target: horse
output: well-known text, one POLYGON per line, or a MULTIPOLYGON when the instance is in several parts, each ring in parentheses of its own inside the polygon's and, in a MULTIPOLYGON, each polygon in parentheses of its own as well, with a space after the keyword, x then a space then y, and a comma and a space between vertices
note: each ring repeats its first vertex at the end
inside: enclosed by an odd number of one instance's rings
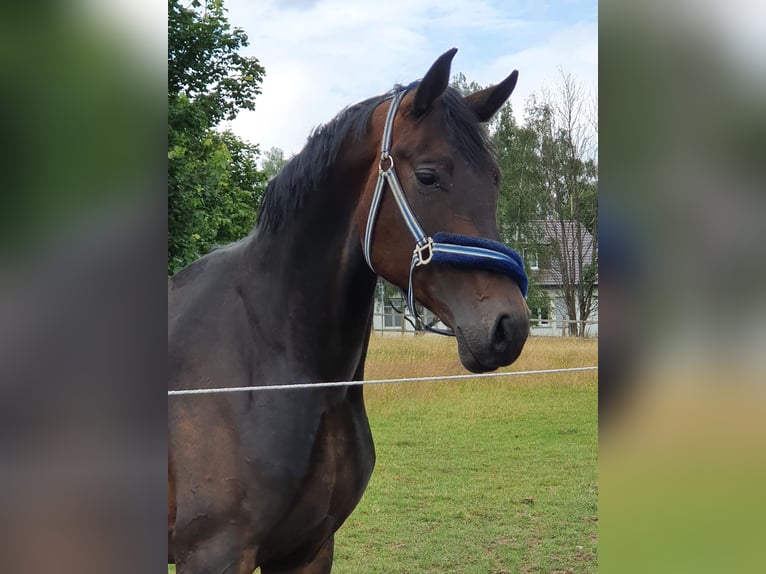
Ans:
MULTIPOLYGON (((456 337, 459 358, 466 369, 479 373, 510 364, 520 355, 530 328, 523 263, 517 253, 500 243, 496 219, 499 172, 484 125, 499 110, 516 86, 517 70, 498 84, 465 96, 448 85, 455 48, 439 56, 421 80, 350 106, 311 133, 303 150, 289 161, 268 185, 254 228, 246 238, 205 255, 168 279, 169 390, 362 380, 372 324, 375 287, 379 275, 407 292, 410 306, 417 301, 435 313, 456 337)), ((373 471, 375 452, 361 385, 331 387, 169 396, 168 517, 168 558, 182 574, 252 573, 259 566, 263 574, 322 574, 331 572, 335 533, 361 499, 373 471)))

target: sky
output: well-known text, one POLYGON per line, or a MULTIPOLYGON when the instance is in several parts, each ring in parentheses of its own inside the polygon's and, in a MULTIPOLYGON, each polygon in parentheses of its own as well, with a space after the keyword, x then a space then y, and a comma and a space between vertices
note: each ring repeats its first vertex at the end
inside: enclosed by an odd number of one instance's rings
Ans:
POLYGON ((422 77, 437 57, 454 46, 459 50, 452 63, 452 75, 459 73, 483 86, 497 83, 517 68, 520 78, 510 100, 520 122, 528 96, 555 85, 561 69, 572 74, 589 94, 597 95, 597 0, 516 1, 512 0, 357 0, 225 0, 231 25, 245 30, 251 43, 241 53, 257 57, 266 70, 254 111, 242 111, 236 119, 224 125, 249 142, 259 144, 262 151, 278 146, 288 157, 300 151, 312 129, 331 120, 346 105, 386 92, 396 83, 406 84, 422 77))

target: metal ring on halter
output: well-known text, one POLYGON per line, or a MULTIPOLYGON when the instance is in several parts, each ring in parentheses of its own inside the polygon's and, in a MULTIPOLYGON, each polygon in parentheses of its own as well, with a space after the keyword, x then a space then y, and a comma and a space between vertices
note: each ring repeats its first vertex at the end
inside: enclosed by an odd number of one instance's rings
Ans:
POLYGON ((419 266, 426 265, 430 262, 433 256, 433 240, 431 237, 427 237, 427 240, 425 244, 416 246, 413 253, 417 260, 414 266, 419 266), (427 253, 427 256, 424 256, 424 253, 427 253))
POLYGON ((394 167, 394 161, 392 156, 387 152, 383 152, 379 161, 379 174, 383 175, 384 174, 389 171, 394 167), (383 165, 386 161, 390 162, 388 166, 384 168, 383 165))

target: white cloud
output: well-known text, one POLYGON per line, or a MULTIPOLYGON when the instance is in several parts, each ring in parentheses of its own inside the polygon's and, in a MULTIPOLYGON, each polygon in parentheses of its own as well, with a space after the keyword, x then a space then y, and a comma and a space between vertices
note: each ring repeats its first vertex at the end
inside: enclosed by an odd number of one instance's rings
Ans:
POLYGON ((329 120, 346 105, 386 91, 395 83, 406 83, 423 75, 436 57, 452 46, 461 48, 453 63, 453 72, 463 72, 468 79, 484 84, 499 82, 514 69, 520 69, 520 78, 516 93, 512 97, 517 109, 523 109, 523 102, 532 91, 539 90, 544 82, 554 82, 559 65, 571 72, 587 86, 597 83, 596 23, 565 26, 550 22, 522 18, 492 4, 492 0, 391 0, 387 3, 328 0, 317 2, 293 0, 289 2, 228 0, 230 23, 247 31, 251 45, 246 52, 257 57, 267 70, 255 112, 243 112, 230 126, 236 133, 265 149, 275 146, 284 149, 287 155, 300 151, 311 129, 329 120))
POLYGON ((491 79, 501 77, 511 68, 520 70, 519 80, 513 95, 514 115, 521 120, 528 97, 546 88, 553 89, 560 78, 560 69, 573 75, 583 86, 586 91, 597 95, 598 59, 597 24, 578 24, 558 30, 542 42, 524 49, 518 52, 498 57, 477 75, 477 81, 483 84, 498 81, 491 79))

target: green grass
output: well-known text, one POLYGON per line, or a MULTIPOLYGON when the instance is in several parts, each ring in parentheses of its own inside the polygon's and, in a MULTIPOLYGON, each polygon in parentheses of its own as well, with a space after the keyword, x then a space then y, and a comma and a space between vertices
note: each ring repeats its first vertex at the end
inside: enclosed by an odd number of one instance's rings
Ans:
MULTIPOLYGON (((377 465, 362 501, 336 535, 334 574, 379 573, 592 573, 597 571, 597 389, 595 372, 497 379, 378 386, 366 388, 366 402, 377 451, 377 465)), ((376 337, 372 337, 366 379, 462 373, 452 340, 429 337, 376 337)), ((529 341, 521 359, 510 370, 595 365, 597 342, 540 338, 529 341)))

